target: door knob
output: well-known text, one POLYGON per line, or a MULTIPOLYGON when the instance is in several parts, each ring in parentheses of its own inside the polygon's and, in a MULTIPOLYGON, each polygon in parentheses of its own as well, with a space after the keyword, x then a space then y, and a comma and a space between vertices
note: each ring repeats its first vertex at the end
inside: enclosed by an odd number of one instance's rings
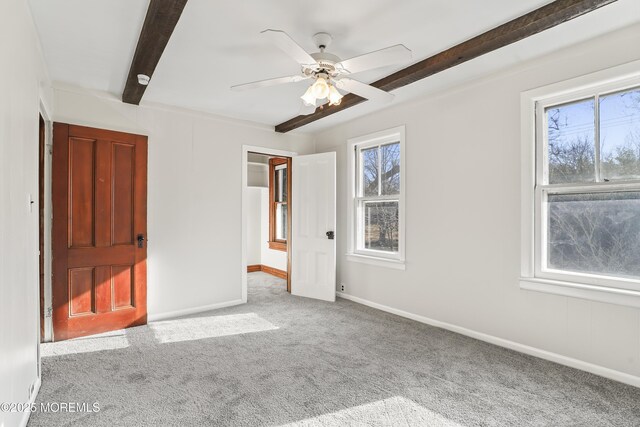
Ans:
POLYGON ((144 246, 144 241, 145 239, 143 234, 138 234, 137 237, 137 244, 138 248, 143 248, 144 246))
POLYGON ((334 231, 330 231, 326 232, 326 235, 329 240, 333 240, 335 236, 334 235, 334 231))

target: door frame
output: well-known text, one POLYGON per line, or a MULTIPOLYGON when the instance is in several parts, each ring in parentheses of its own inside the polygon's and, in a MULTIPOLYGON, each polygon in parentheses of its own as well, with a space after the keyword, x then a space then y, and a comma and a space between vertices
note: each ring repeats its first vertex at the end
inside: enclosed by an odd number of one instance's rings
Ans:
MULTIPOLYGON (((247 175, 248 171, 248 156, 249 152, 253 152, 273 156, 294 158, 299 153, 288 151, 257 146, 242 145, 242 155, 241 159, 242 163, 242 185, 241 189, 242 193, 242 203, 241 212, 242 222, 241 239, 242 243, 241 282, 241 298, 243 303, 247 303, 247 296, 248 292, 247 281, 247 240, 246 242, 247 235, 248 213, 247 204, 248 206, 248 179, 247 175)), ((290 266, 291 242, 289 239, 287 248, 288 266, 288 271, 290 271, 290 266)))
MULTIPOLYGON (((44 204, 43 215, 44 229, 42 236, 38 230, 39 240, 41 237, 44 241, 43 245, 44 251, 39 257, 43 257, 44 279, 44 305, 40 307, 40 298, 38 314, 39 324, 44 321, 44 338, 40 341, 40 328, 38 332, 39 341, 46 342, 51 342, 53 335, 52 310, 52 201, 52 159, 53 137, 53 121, 48 109, 41 99, 39 106, 39 114, 43 118, 45 127, 44 138, 44 188, 38 188, 39 193, 43 192, 42 200, 44 204)), ((38 160, 40 161, 40 154, 38 154, 38 160)), ((37 207, 39 212, 40 206, 37 207)))

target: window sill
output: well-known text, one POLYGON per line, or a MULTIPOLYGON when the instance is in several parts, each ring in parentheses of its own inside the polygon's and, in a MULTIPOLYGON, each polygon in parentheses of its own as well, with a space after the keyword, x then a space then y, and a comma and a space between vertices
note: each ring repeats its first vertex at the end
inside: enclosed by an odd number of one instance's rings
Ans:
POLYGON ((383 267, 395 269, 400 270, 405 270, 405 265, 404 261, 400 260, 396 260, 377 257, 368 256, 357 254, 350 253, 345 255, 348 261, 361 263, 383 267))
POLYGON ((269 241, 268 243, 269 249, 277 250, 286 252, 287 250, 287 243, 274 241, 269 241))
POLYGON ((537 278, 520 278, 519 284, 521 289, 577 298, 594 301, 633 307, 640 308, 640 292, 631 290, 591 285, 537 278))

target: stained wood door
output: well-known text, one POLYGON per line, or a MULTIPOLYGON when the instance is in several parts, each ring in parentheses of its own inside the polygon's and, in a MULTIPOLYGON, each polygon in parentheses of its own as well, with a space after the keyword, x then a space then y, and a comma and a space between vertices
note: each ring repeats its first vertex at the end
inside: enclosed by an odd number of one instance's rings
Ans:
POLYGON ((336 214, 336 152, 325 153, 293 157, 292 163, 292 233, 290 241, 291 263, 291 294, 330 301, 335 301, 336 289, 336 246, 335 236, 336 214))
POLYGON ((53 208, 53 330, 56 341, 139 325, 146 323, 146 253, 147 137, 136 135, 59 123, 54 123, 54 130, 52 198, 53 208))

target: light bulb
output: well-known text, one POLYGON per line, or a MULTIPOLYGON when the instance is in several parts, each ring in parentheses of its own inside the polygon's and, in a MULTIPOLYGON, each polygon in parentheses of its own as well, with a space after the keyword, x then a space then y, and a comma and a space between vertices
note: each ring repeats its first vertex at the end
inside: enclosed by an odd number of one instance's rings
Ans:
POLYGON ((329 93, 329 87, 326 80, 322 77, 318 77, 312 87, 313 88, 313 92, 316 97, 317 98, 322 99, 327 97, 329 93))
POLYGON ((304 95, 300 97, 303 101, 305 105, 313 105, 315 106, 316 101, 316 97, 314 94, 313 85, 311 85, 306 91, 304 95))
POLYGON ((330 105, 339 105, 341 102, 342 97, 343 97, 336 88, 335 86, 331 85, 330 84, 329 90, 329 94, 328 96, 330 105))

